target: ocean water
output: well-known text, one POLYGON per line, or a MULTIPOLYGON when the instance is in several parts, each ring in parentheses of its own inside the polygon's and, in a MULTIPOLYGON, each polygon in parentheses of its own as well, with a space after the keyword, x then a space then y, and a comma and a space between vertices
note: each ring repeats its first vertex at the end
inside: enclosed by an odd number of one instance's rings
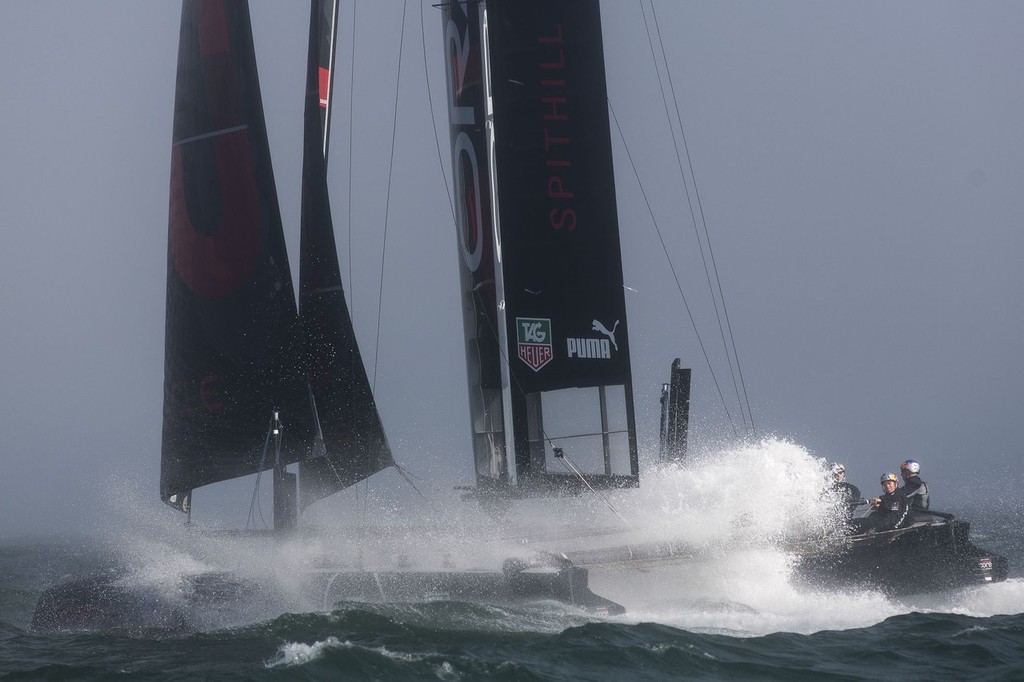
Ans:
MULTIPOLYGON (((178 576, 216 568, 240 569, 260 562, 261 553, 220 540, 210 545, 183 544, 173 530, 134 522, 133 529, 85 537, 0 541, 0 679, 48 680, 232 680, 236 679, 359 680, 620 680, 700 679, 805 680, 948 679, 1024 680, 1024 506, 948 509, 971 522, 973 542, 1010 559, 1010 579, 1001 583, 896 599, 871 591, 813 591, 789 581, 787 556, 778 539, 795 530, 786 523, 813 524, 816 510, 803 519, 783 496, 794 487, 789 479, 821 474, 824 466, 793 445, 776 443, 733 453, 718 453, 714 460, 655 477, 631 508, 634 536, 655 537, 672 515, 696 517, 673 528, 714 551, 714 565, 681 567, 677 591, 616 617, 597 617, 555 602, 494 606, 443 600, 415 603, 305 603, 292 597, 287 584, 300 554, 323 548, 280 545, 261 579, 276 583, 281 598, 210 618, 196 632, 120 631, 38 634, 29 627, 40 591, 67 578, 118 570, 147 585, 172 584, 178 576), (723 489, 734 457, 742 457, 748 469, 765 468, 753 498, 772 499, 771 512, 748 509, 723 489), (717 483, 724 507, 716 508, 699 492, 717 483), (640 518, 661 518, 640 528, 640 518)), ((625 509, 625 498, 610 500, 625 509)))

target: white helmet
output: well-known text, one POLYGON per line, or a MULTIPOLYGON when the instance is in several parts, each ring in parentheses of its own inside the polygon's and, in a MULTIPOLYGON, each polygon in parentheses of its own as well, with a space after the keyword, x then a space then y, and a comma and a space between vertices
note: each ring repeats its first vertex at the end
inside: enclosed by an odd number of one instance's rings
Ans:
POLYGON ((908 459, 900 465, 901 470, 905 470, 914 475, 919 474, 920 470, 920 465, 916 460, 908 459))

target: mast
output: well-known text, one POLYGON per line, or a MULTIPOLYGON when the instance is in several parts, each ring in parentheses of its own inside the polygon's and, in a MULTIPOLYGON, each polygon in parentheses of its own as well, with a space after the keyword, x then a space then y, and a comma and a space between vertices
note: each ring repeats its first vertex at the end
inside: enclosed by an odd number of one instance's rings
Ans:
POLYGON ((499 328, 505 324, 500 314, 498 290, 500 260, 496 246, 498 240, 492 215, 490 157, 486 129, 487 117, 482 48, 482 3, 443 3, 442 13, 446 57, 453 176, 467 370, 475 473, 478 487, 498 491, 508 489, 515 471, 509 466, 508 453, 511 449, 506 433, 507 367, 502 355, 499 328))
MULTIPOLYGON (((316 67, 322 142, 322 154, 326 165, 329 148, 329 136, 331 117, 333 110, 333 78, 336 50, 338 19, 338 0, 312 0, 311 13, 311 28, 310 43, 314 38, 314 29, 316 33, 316 67)), ((308 68, 312 71, 312 46, 308 68)))

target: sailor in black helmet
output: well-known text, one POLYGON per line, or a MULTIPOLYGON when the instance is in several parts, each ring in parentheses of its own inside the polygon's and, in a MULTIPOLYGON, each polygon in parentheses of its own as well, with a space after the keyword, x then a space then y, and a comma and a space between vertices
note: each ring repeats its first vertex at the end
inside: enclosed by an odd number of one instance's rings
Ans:
POLYGON ((919 477, 920 465, 916 460, 909 459, 900 464, 901 473, 904 483, 902 490, 906 496, 912 511, 927 511, 929 507, 929 495, 926 483, 919 477))

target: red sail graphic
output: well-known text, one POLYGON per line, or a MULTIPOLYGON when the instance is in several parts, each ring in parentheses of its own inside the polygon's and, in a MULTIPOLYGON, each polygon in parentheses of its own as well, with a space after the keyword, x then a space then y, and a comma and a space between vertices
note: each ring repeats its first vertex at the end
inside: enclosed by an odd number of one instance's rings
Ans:
POLYGON ((290 463, 308 456, 313 442, 314 420, 308 389, 300 371, 296 308, 266 136, 247 3, 221 0, 184 0, 182 12, 173 133, 168 251, 163 434, 161 468, 161 498, 182 509, 193 488, 269 468, 274 462, 262 460, 263 444, 272 411, 279 410, 288 429, 282 459, 290 463))

